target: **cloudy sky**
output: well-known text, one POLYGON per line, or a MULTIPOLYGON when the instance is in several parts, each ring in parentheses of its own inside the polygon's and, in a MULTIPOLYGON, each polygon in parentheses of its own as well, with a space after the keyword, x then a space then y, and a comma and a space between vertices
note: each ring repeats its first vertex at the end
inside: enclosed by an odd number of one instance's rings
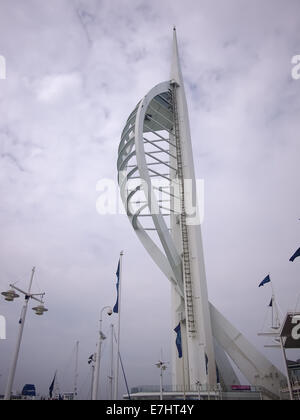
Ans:
MULTIPOLYGON (((5 291, 11 281, 26 289, 33 264, 37 267, 33 292, 45 291, 48 312, 42 319, 29 310, 14 388, 19 391, 25 383, 35 383, 39 393, 46 394, 56 368, 62 392, 72 390, 75 341, 80 340, 79 387, 81 399, 89 396, 90 374, 86 359, 95 349, 100 308, 115 301, 115 274, 120 250, 125 250, 124 262, 121 352, 130 386, 159 383, 159 371, 154 365, 163 351, 164 360, 170 360, 170 342, 174 339, 170 317, 169 284, 147 255, 124 215, 99 215, 96 210, 97 182, 104 178, 116 179, 117 148, 123 125, 137 102, 156 84, 169 78, 172 36, 172 25, 176 24, 190 115, 196 174, 205 181, 205 213, 203 235, 210 300, 271 360, 280 367, 281 360, 277 350, 264 349, 265 340, 256 336, 267 314, 271 293, 269 286, 258 289, 259 282, 270 272, 282 311, 295 308, 299 292, 299 262, 290 263, 288 259, 299 246, 300 212, 299 177, 299 139, 300 81, 291 78, 292 57, 300 53, 300 5, 298 0, 151 0, 54 0, 48 3, 37 0, 0 0, 0 53, 6 60, 6 80, 0 80, 0 288, 5 291)), ((0 394, 4 389, 15 341, 22 302, 8 303, 1 299, 0 312, 7 319, 7 339, 0 342, 0 394)), ((101 398, 107 398, 107 379, 109 359, 109 340, 103 347, 101 398)), ((117 319, 104 317, 104 331, 117 319)), ((165 381, 172 382, 169 368, 165 381)))

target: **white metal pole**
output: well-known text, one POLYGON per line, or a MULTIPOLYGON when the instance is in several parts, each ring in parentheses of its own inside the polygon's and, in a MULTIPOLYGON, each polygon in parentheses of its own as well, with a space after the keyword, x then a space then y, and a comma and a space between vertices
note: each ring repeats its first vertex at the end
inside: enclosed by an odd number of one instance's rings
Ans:
POLYGON ((78 361, 79 345, 79 341, 77 341, 76 344, 75 365, 75 369, 74 386, 74 400, 77 400, 77 391, 78 373, 78 361))
POLYGON ((293 400, 293 394, 290 379, 289 375, 288 366, 285 349, 284 350, 283 340, 281 336, 280 339, 280 345, 284 361, 284 365, 286 373, 287 380, 290 397, 290 400, 293 400))
POLYGON ((20 348, 23 333, 26 316, 29 298, 31 290, 34 275, 35 271, 35 267, 33 267, 29 286, 28 291, 28 293, 25 297, 25 301, 24 305, 22 309, 21 315, 19 323, 19 330, 16 347, 12 364, 9 374, 6 390, 4 399, 6 400, 10 400, 11 396, 12 388, 14 380, 17 365, 20 348))
POLYGON ((294 312, 296 312, 298 307, 298 304, 300 300, 300 293, 297 298, 294 312))
POLYGON ((275 314, 275 327, 280 327, 280 325, 279 310, 276 299, 274 287, 272 280, 270 283, 271 284, 272 294, 272 325, 273 323, 273 318, 275 314), (274 310, 273 308, 274 306, 274 310))
POLYGON ((120 258, 119 277, 118 298, 118 338, 117 343, 116 364, 116 368, 114 392, 114 400, 118 400, 118 389, 119 369, 119 362, 120 342, 120 336, 121 316, 121 295, 122 281, 122 277, 123 261, 122 261, 124 253, 121 250, 120 254, 120 258))
MULTIPOLYGON (((274 289, 272 281, 270 283, 272 291, 272 329, 274 326, 274 310, 275 300, 275 296, 274 289)), ((276 316, 276 321, 275 319, 276 325, 277 327, 277 320, 278 316, 276 316)), ((269 275, 270 277, 270 274, 269 275)))
POLYGON ((110 378, 109 376, 110 382, 110 398, 112 401, 113 397, 113 388, 114 370, 114 352, 113 354, 114 348, 114 326, 115 325, 111 324, 111 361, 110 378))
POLYGON ((201 400, 201 388, 200 390, 201 385, 199 381, 197 381, 196 386, 197 384, 198 395, 198 399, 201 400))
POLYGON ((163 366, 161 363, 160 372, 160 400, 163 400, 163 368, 162 370, 163 366))
POLYGON ((96 361, 95 368, 94 381, 92 395, 92 400, 97 400, 98 396, 99 379, 100 367, 101 350, 102 340, 102 318, 103 310, 109 308, 108 305, 101 310, 100 317, 100 323, 99 334, 98 345, 96 355, 96 361))
POLYGON ((100 321, 100 327, 98 343, 96 355, 96 360, 94 376, 94 380, 92 396, 92 400, 97 400, 98 393, 99 379, 100 366, 101 348, 102 340, 101 336, 102 318, 100 321))
POLYGON ((92 374, 91 387, 91 401, 93 398, 93 392, 94 380, 95 370, 95 366, 93 362, 92 363, 92 367, 91 365, 92 370, 92 374))
POLYGON ((185 358, 184 347, 182 339, 182 324, 180 320, 181 341, 181 345, 182 357, 182 366, 183 384, 183 392, 184 400, 186 400, 186 389, 185 372, 185 358))
POLYGON ((185 375, 184 360, 183 356, 182 358, 182 366, 183 382, 183 395, 185 401, 186 399, 186 390, 185 375))
POLYGON ((273 309, 274 303, 274 297, 272 294, 271 304, 272 302, 272 328, 274 328, 274 307, 273 309))

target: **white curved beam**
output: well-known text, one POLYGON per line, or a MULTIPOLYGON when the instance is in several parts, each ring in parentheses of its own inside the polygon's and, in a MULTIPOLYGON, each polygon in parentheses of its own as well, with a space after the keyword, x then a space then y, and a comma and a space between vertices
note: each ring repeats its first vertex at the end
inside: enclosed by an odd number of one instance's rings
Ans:
POLYGON ((136 233, 154 261, 167 276, 182 297, 184 296, 182 278, 182 263, 181 258, 176 249, 161 211, 161 207, 157 201, 156 196, 149 173, 143 139, 145 130, 144 125, 147 110, 149 105, 154 98, 169 91, 170 87, 170 82, 163 82, 153 88, 140 102, 136 109, 130 116, 123 131, 119 151, 118 161, 117 165, 119 173, 119 182, 121 193, 121 197, 126 210, 130 209, 130 203, 136 191, 144 190, 148 196, 144 197, 148 204, 143 208, 148 208, 155 228, 159 237, 161 244, 165 254, 159 248, 138 221, 141 211, 133 215, 128 210, 128 216, 133 226, 136 233), (135 191, 128 194, 126 190, 127 184, 135 172, 138 172, 142 184, 135 191), (129 161, 136 156, 137 165, 123 176, 121 176, 121 171, 126 171, 129 161), (134 131, 134 135, 129 135, 134 131))
POLYGON ((228 355, 253 386, 263 387, 273 394, 279 397, 281 383, 286 383, 286 380, 283 374, 242 335, 242 334, 210 303, 210 310, 213 334, 218 343, 228 355))

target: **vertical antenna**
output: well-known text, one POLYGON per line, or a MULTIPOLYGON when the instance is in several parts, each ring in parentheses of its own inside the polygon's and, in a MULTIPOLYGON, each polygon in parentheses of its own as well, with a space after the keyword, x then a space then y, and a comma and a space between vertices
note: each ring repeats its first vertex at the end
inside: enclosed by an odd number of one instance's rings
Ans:
POLYGON ((93 398, 93 391, 94 383, 95 371, 95 367, 96 353, 94 353, 92 357, 91 367, 92 371, 91 388, 91 401, 93 398))
POLYGON ((124 253, 122 250, 120 253, 120 260, 119 281, 119 287, 118 294, 119 292, 118 299, 118 329, 117 344, 116 365, 115 385, 114 388, 114 400, 117 400, 118 396, 118 391, 119 363, 120 343, 120 335, 121 315, 121 295, 122 281, 123 257, 124 253))
POLYGON ((114 343, 113 345, 114 339, 114 326, 115 325, 111 324, 111 359, 110 374, 109 378, 110 384, 110 398, 112 401, 113 397, 113 387, 114 371, 113 367, 114 363, 114 343))
POLYGON ((79 345, 79 341, 77 341, 76 344, 75 361, 75 368, 74 385, 74 400, 77 400, 77 391, 78 373, 78 363, 79 345))

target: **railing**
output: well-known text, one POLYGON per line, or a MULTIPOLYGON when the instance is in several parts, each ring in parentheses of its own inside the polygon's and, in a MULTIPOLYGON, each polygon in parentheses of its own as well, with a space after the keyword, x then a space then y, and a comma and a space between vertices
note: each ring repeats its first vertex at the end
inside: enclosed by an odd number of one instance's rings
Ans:
MULTIPOLYGON (((184 389, 183 385, 163 385, 163 394, 165 399, 177 399, 200 400, 261 400, 266 398, 273 400, 279 399, 279 397, 274 394, 269 392, 262 387, 250 386, 231 387, 226 387, 229 389, 222 390, 220 385, 210 388, 206 386, 194 386, 184 389)), ((160 392, 160 385, 142 385, 131 388, 131 395, 133 399, 159 398, 160 392)))
MULTIPOLYGON (((300 400, 300 381, 296 380, 294 380, 291 382, 291 386, 294 400, 300 400)), ((286 399, 290 399, 289 390, 287 386, 283 386, 280 391, 282 396, 286 399)))
MULTIPOLYGON (((195 385, 188 388, 185 388, 181 385, 164 385, 163 388, 163 392, 177 392, 184 393, 182 392, 191 393, 208 393, 206 392, 215 393, 219 393, 221 390, 220 386, 218 386, 210 388, 204 385, 202 385, 199 387, 195 385)), ((131 393, 139 393, 156 392, 160 392, 160 386, 158 385, 140 385, 142 386, 134 387, 131 389, 131 393)))

